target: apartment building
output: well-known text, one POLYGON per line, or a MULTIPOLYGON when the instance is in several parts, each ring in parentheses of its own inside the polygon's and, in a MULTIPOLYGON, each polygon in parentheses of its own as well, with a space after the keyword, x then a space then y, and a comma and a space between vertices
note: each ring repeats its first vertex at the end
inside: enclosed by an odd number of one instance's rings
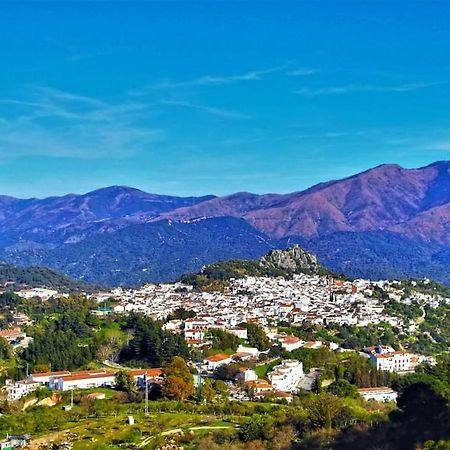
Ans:
POLYGON ((285 392, 296 392, 300 381, 304 376, 303 363, 296 360, 283 360, 280 365, 274 367, 272 371, 268 373, 268 377, 274 389, 285 392))

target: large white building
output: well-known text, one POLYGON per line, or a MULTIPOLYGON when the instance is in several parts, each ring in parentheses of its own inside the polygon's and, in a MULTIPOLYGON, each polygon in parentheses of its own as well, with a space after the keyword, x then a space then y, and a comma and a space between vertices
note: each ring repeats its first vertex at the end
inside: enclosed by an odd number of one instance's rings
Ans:
POLYGON ((65 376, 50 379, 49 385, 50 389, 53 389, 61 391, 65 391, 103 387, 110 387, 114 385, 115 379, 115 374, 110 372, 100 371, 102 372, 87 374, 88 373, 76 374, 65 376))
MULTIPOLYGON (((103 387, 109 387, 114 386, 116 373, 113 369, 104 369, 77 371, 73 372, 69 371, 64 371, 40 373, 34 373, 30 375, 28 380, 24 380, 24 382, 35 383, 39 386, 46 385, 51 389, 65 391, 103 387)), ((145 369, 131 369, 126 372, 133 377, 139 387, 145 386, 145 379, 150 383, 160 383, 163 379, 163 371, 159 368, 149 368, 145 369)))
POLYGON ((274 367, 272 371, 268 375, 269 380, 270 380, 273 387, 276 390, 287 392, 297 392, 299 382, 304 375, 303 367, 303 363, 296 360, 283 360, 280 365, 274 367))
POLYGON ((374 400, 383 402, 392 401, 396 401, 397 397, 397 393, 392 389, 388 387, 371 387, 369 388, 362 388, 358 389, 358 393, 366 400, 374 400))
POLYGON ((378 353, 374 353, 370 355, 370 363, 379 370, 390 372, 397 372, 401 373, 414 371, 415 369, 422 360, 421 356, 413 353, 394 351, 396 352, 378 353))
POLYGON ((241 367, 238 374, 237 375, 237 379, 241 380, 246 383, 250 381, 254 381, 258 380, 258 377, 255 371, 249 368, 243 367, 241 367))
POLYGON ((23 298, 28 299, 35 298, 37 297, 44 301, 46 301, 52 297, 58 295, 58 291, 56 290, 49 289, 43 288, 31 288, 27 289, 23 289, 20 291, 14 293, 16 294, 23 298))

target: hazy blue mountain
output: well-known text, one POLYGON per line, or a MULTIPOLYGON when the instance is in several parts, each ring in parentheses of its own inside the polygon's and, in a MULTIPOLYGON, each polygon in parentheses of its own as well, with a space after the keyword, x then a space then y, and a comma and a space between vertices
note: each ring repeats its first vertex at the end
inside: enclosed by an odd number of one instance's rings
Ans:
POLYGON ((174 280, 184 273, 199 271, 202 266, 216 261, 237 258, 257 258, 269 252, 273 247, 273 243, 263 234, 252 227, 242 219, 225 217, 200 220, 182 223, 165 220, 152 223, 133 225, 115 232, 90 237, 76 244, 63 245, 51 250, 40 249, 18 256, 17 262, 50 266, 71 276, 86 281, 110 285, 136 285, 150 281, 165 281, 174 280))
POLYGON ((326 266, 353 276, 394 277, 427 276, 450 284, 450 219, 450 161, 441 161, 419 169, 406 169, 396 165, 382 165, 347 178, 320 184, 301 192, 260 195, 242 192, 223 197, 178 197, 150 194, 132 188, 117 186, 101 189, 82 195, 71 194, 61 197, 22 200, 0 195, 0 256, 18 264, 39 264, 55 268, 75 277, 98 282, 134 284, 141 281, 169 280, 186 271, 197 270, 206 262, 236 257, 258 257, 270 248, 284 248, 288 242, 297 242, 316 253, 326 266), (217 224, 213 236, 211 226, 217 224))
POLYGON ((179 197, 151 194, 146 193, 137 189, 121 186, 112 186, 81 195, 71 194, 60 197, 53 197, 42 199, 17 199, 10 197, 0 197, 0 246, 14 245, 20 243, 20 248, 33 247, 37 245, 59 244, 79 241, 90 235, 114 231, 130 224, 145 222, 162 214, 181 207, 191 206, 197 203, 214 198, 214 196, 196 197, 179 197))

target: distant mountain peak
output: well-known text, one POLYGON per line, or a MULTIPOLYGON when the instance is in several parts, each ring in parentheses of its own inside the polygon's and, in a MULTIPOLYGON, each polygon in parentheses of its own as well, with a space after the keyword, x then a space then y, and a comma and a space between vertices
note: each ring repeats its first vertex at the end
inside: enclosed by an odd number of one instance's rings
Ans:
MULTIPOLYGON (((155 261, 153 273, 147 266, 147 276, 158 271, 158 279, 165 279, 171 263, 180 266, 190 260, 194 269, 203 257, 226 257, 222 246, 227 245, 227 255, 236 256, 235 250, 245 249, 245 255, 260 256, 262 249, 285 248, 287 243, 301 243, 308 249, 317 250, 324 241, 330 245, 319 254, 321 260, 328 263, 332 255, 336 255, 333 269, 374 266, 374 262, 396 257, 397 252, 419 247, 423 255, 432 250, 438 255, 430 259, 430 268, 448 259, 450 244, 450 161, 436 161, 428 166, 414 169, 404 168, 397 164, 384 164, 346 178, 322 183, 303 191, 286 194, 254 194, 242 191, 227 196, 181 197, 152 194, 127 186, 115 185, 99 189, 83 195, 71 194, 66 196, 23 200, 0 195, 0 255, 19 264, 31 262, 61 269, 79 277, 68 261, 76 267, 85 264, 87 277, 100 264, 102 274, 117 270, 131 278, 130 267, 141 264, 139 255, 148 254, 148 263, 155 261), (356 262, 353 258, 361 252, 357 247, 369 245, 373 252, 356 262), (116 253, 119 246, 123 250, 136 249, 128 259, 116 253), (77 249, 84 249, 84 259, 77 249), (89 268, 85 260, 93 262, 89 268)), ((275 250, 266 263, 295 265, 297 260, 316 265, 299 247, 284 253, 275 250)), ((403 264, 405 273, 417 273, 416 268, 403 264)), ((420 260, 421 255, 412 257, 409 253, 405 261, 420 260)), ((382 261, 378 273, 384 272, 382 261)))
POLYGON ((436 167, 446 169, 450 169, 450 161, 448 160, 439 160, 441 161, 437 161, 425 167, 436 167))

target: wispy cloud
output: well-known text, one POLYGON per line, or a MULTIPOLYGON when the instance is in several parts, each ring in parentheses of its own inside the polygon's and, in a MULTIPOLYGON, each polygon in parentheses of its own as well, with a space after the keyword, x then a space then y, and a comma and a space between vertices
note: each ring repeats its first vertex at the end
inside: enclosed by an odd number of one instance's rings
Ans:
POLYGON ((413 83, 394 85, 357 84, 352 84, 337 86, 330 86, 318 88, 305 87, 295 91, 295 93, 306 97, 311 97, 327 95, 336 95, 353 93, 358 92, 409 92, 441 85, 448 84, 447 82, 438 81, 434 82, 427 82, 413 83))
POLYGON ((150 86, 147 86, 141 89, 136 89, 129 92, 132 95, 145 95, 151 90, 179 88, 201 86, 214 86, 227 85, 241 82, 258 81, 263 79, 267 75, 285 70, 287 66, 285 65, 281 65, 261 70, 254 70, 239 74, 225 75, 226 76, 216 75, 206 75, 190 80, 184 80, 180 81, 172 80, 164 80, 150 86))
POLYGON ((419 145, 414 149, 422 150, 441 151, 447 152, 450 152, 450 140, 437 140, 433 141, 429 141, 419 145))
POLYGON ((114 104, 91 97, 49 88, 35 88, 30 95, 31 100, 13 99, 0 99, 0 158, 5 159, 17 156, 34 155, 60 157, 73 157, 90 159, 109 156, 113 157, 124 156, 141 150, 162 137, 162 130, 150 129, 139 125, 139 120, 149 111, 145 104, 129 102, 114 104))
POLYGON ((287 75, 292 76, 306 76, 313 75, 319 73, 319 70, 312 68, 298 68, 287 72, 287 75))
POLYGON ((205 112, 205 113, 230 119, 247 119, 251 117, 239 112, 227 110, 215 107, 194 103, 188 101, 172 100, 166 100, 162 103, 166 105, 193 109, 205 112))

